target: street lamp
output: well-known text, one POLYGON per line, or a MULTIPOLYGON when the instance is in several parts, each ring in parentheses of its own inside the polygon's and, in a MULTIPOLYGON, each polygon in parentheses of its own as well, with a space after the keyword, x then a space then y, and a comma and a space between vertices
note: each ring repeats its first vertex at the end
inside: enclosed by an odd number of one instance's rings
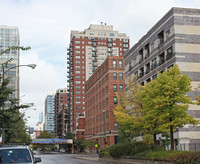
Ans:
MULTIPOLYGON (((14 66, 10 68, 9 67, 6 71, 4 66, 6 65, 4 63, 2 66, 2 85, 4 82, 5 78, 5 74, 12 69, 23 66, 31 67, 29 68, 35 69, 36 65, 36 64, 21 65, 14 66)), ((2 134, 2 145, 4 145, 5 139, 5 132, 4 125, 3 123, 2 134)), ((2 109, 4 113, 4 111, 5 105, 3 103, 2 109)))

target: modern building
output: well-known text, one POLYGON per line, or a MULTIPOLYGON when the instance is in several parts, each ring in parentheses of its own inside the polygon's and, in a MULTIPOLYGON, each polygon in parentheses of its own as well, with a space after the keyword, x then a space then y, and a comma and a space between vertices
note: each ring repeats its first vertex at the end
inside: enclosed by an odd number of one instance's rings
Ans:
POLYGON ((37 138, 40 134, 40 133, 44 131, 44 122, 37 122, 34 133, 33 138, 33 139, 37 138))
MULTIPOLYGON (((148 31, 146 35, 141 38, 138 43, 133 46, 125 55, 125 74, 131 76, 138 76, 138 81, 142 86, 149 82, 153 79, 157 77, 157 73, 162 72, 177 63, 183 74, 187 74, 192 80, 191 85, 193 90, 187 94, 194 100, 196 96, 200 95, 200 91, 196 91, 200 82, 200 9, 173 8, 163 17, 148 31)), ((185 125, 184 128, 179 128, 175 134, 176 144, 177 149, 183 149, 183 145, 185 148, 185 150, 195 150, 195 145, 200 143, 200 126, 185 125)), ((199 106, 191 105, 187 113, 197 119, 200 119, 200 110, 199 106)))
POLYGON ((66 127, 70 124, 69 121, 69 113, 67 112, 68 102, 68 95, 67 88, 63 88, 65 89, 59 89, 56 91, 55 98, 55 119, 54 117, 55 123, 55 132, 57 137, 61 137, 60 138, 65 136, 68 128, 66 127))
POLYGON ((43 122, 43 112, 40 112, 39 115, 39 122, 43 122))
MULTIPOLYGON (((8 65, 7 67, 4 67, 5 77, 11 77, 10 80, 10 82, 8 86, 14 90, 16 91, 14 93, 10 95, 11 98, 15 98, 19 99, 19 67, 15 67, 19 65, 19 51, 17 50, 13 50, 6 53, 7 54, 0 55, 0 64, 1 64, 8 60, 12 58, 12 60, 8 65), (15 68, 11 69, 10 68, 14 67, 15 68), (9 69, 11 70, 7 71, 9 69)), ((18 27, 8 26, 0 26, 0 52, 2 52, 10 47, 15 46, 19 46, 20 44, 19 31, 18 27)), ((3 71, 0 67, 0 72, 2 75, 3 71)))
POLYGON ((118 124, 114 116, 114 109, 117 104, 117 97, 116 92, 120 93, 124 91, 125 85, 124 87, 125 82, 124 77, 125 79, 124 72, 124 56, 108 56, 102 65, 98 67, 91 77, 87 81, 85 87, 86 114, 85 115, 85 139, 92 140, 96 142, 100 145, 100 149, 117 143, 118 137, 118 124))
POLYGON ((54 130, 55 123, 54 122, 54 114, 55 116, 54 109, 54 101, 55 93, 49 93, 46 98, 45 101, 45 130, 51 133, 52 133, 56 132, 54 130))
POLYGON ((91 76, 98 66, 100 66, 107 57, 108 56, 124 56, 124 52, 129 48, 129 38, 126 34, 117 32, 113 30, 113 26, 104 24, 99 25, 90 25, 89 28, 81 32, 77 31, 71 31, 70 42, 67 55, 68 55, 67 61, 68 65, 68 84, 69 98, 70 120, 70 131, 73 132, 77 130, 76 123, 76 119, 78 115, 83 115, 85 108, 85 83, 87 79, 91 76))

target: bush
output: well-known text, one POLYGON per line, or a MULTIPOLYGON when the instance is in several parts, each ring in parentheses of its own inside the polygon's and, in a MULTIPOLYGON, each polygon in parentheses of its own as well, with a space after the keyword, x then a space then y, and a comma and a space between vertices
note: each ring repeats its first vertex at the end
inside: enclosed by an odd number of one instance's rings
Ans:
POLYGON ((134 156, 134 155, 147 150, 161 150, 161 148, 157 146, 148 145, 143 142, 127 142, 125 143, 120 143, 116 145, 111 146, 109 150, 109 152, 111 156, 117 158, 118 156, 118 158, 122 156, 134 156))
POLYGON ((105 148, 105 149, 100 150, 99 155, 100 158, 105 157, 110 157, 109 148, 105 148))
POLYGON ((171 156, 170 159, 174 162, 172 163, 179 164, 200 164, 200 153, 198 152, 199 153, 191 152, 185 152, 181 153, 177 153, 171 156))

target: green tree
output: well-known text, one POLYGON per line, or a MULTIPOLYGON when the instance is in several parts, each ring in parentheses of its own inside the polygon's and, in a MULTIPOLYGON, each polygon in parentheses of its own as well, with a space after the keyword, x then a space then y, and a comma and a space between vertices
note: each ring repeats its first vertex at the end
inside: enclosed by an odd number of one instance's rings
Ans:
MULTIPOLYGON (((19 109, 23 108, 27 108, 30 106, 26 105, 19 105, 19 100, 11 97, 9 96, 14 93, 14 92, 15 91, 8 87, 8 86, 10 79, 9 77, 5 77, 2 70, 7 70, 8 68, 9 70, 8 65, 13 59, 12 58, 0 64, 0 129, 4 129, 6 133, 5 134, 5 143, 16 142, 24 142, 28 143, 29 142, 29 138, 27 134, 26 133, 25 123, 23 119, 24 115, 19 112, 19 109), (6 106, 5 108, 5 104, 7 104, 6 106)), ((0 53, 0 56, 7 53, 8 52, 14 50, 21 50, 25 51, 30 49, 30 47, 10 47, 0 53)), ((3 132, 1 131, 0 131, 1 134, 3 132)))
POLYGON ((190 98, 185 94, 191 90, 191 85, 190 87, 191 80, 187 74, 182 74, 180 70, 176 64, 167 71, 162 72, 164 73, 159 73, 158 77, 147 84, 144 89, 141 93, 141 99, 143 103, 143 108, 142 112, 144 121, 144 128, 148 130, 148 132, 152 134, 156 134, 164 132, 170 132, 171 148, 174 151, 174 132, 176 128, 180 128, 187 124, 196 124, 199 122, 187 114, 188 106, 192 103, 190 98))
POLYGON ((55 135, 48 132, 48 131, 45 131, 41 132, 39 136, 36 138, 55 138, 55 135))
POLYGON ((118 103, 114 110, 114 114, 117 120, 120 125, 120 136, 119 140, 120 142, 131 141, 137 136, 139 136, 142 131, 143 133, 143 120, 142 111, 143 105, 140 99, 141 99, 139 93, 141 92, 142 88, 142 86, 138 83, 136 78, 131 77, 127 77, 126 79, 126 83, 127 91, 124 91, 126 92, 118 94, 117 92, 118 103))

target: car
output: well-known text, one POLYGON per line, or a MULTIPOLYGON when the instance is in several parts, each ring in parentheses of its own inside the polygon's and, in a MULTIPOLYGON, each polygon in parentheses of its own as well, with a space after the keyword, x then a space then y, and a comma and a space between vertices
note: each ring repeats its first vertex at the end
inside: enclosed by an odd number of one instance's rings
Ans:
POLYGON ((32 151, 29 147, 30 146, 3 146, 1 147, 0 148, 0 163, 15 163, 28 164, 32 164, 36 163, 41 162, 41 158, 37 157, 34 157, 34 153, 32 151))

